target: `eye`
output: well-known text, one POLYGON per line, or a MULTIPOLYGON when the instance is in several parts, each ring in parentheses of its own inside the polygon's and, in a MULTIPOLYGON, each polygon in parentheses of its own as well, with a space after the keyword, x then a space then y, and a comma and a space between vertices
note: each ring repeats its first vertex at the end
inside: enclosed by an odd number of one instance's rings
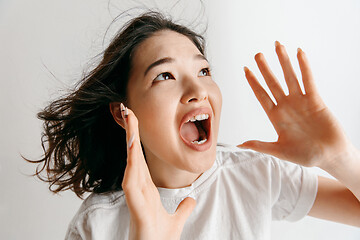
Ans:
POLYGON ((165 72, 160 74, 153 80, 156 81, 160 81, 164 80, 175 79, 173 75, 172 74, 168 72, 165 72))
POLYGON ((210 69, 208 68, 204 68, 200 70, 202 71, 199 72, 199 76, 211 76, 210 71, 210 69))

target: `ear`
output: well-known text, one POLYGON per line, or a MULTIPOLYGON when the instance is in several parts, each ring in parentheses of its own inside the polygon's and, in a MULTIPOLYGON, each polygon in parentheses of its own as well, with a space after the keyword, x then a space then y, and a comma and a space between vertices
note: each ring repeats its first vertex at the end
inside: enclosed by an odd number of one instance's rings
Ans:
POLYGON ((114 119, 121 127, 125 129, 124 119, 122 118, 120 104, 122 103, 118 102, 111 102, 109 105, 110 111, 114 119))

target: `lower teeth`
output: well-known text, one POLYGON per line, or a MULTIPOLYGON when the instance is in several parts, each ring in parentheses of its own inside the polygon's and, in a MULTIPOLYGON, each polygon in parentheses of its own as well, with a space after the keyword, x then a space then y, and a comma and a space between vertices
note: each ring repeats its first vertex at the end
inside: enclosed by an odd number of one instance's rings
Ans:
POLYGON ((204 143, 208 140, 206 139, 202 139, 204 140, 198 141, 194 140, 196 141, 192 141, 193 144, 198 144, 199 145, 204 143))

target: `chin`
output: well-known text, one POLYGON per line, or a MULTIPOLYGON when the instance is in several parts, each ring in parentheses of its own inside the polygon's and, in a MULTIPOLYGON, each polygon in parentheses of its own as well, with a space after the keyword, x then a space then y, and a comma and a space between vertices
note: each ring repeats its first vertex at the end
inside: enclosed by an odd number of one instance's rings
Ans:
POLYGON ((200 174, 206 171, 212 167, 214 163, 216 156, 216 150, 211 150, 211 153, 210 150, 207 154, 201 153, 203 154, 197 154, 192 156, 188 162, 186 169, 188 171, 194 173, 200 174))

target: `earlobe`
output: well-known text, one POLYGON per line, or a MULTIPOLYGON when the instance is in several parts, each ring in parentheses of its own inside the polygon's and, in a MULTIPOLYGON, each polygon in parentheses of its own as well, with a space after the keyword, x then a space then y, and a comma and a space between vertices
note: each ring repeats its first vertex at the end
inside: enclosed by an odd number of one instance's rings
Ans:
POLYGON ((121 127, 125 129, 125 126, 124 121, 121 114, 120 102, 111 102, 109 105, 110 111, 113 117, 117 124, 121 126, 121 127))

